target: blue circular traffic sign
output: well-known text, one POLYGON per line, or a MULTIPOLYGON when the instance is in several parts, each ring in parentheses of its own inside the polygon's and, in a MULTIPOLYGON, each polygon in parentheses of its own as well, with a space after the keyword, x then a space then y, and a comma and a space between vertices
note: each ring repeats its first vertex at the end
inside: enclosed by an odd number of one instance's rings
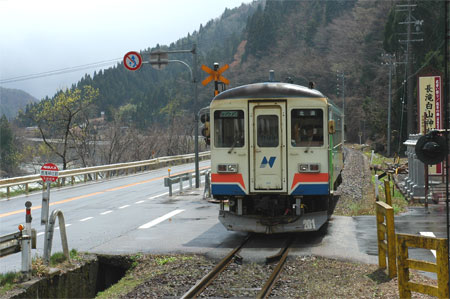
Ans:
POLYGON ((124 64, 124 65, 128 70, 135 71, 139 69, 141 67, 142 63, 142 58, 140 54, 138 52, 134 51, 131 51, 126 54, 125 55, 123 60, 124 64))

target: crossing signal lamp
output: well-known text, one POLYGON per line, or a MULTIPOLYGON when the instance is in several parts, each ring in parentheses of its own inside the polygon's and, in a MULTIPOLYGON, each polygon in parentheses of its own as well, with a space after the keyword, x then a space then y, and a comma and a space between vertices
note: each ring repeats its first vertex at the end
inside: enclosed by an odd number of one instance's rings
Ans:
POLYGON ((448 146, 443 136, 439 135, 438 131, 432 131, 421 137, 420 137, 416 144, 415 149, 416 154, 419 160, 428 165, 432 165, 437 164, 443 161, 448 152, 448 146))
POLYGON ((205 141, 207 145, 210 145, 210 116, 208 112, 207 113, 201 114, 200 119, 203 124, 201 131, 201 134, 205 137, 205 141))

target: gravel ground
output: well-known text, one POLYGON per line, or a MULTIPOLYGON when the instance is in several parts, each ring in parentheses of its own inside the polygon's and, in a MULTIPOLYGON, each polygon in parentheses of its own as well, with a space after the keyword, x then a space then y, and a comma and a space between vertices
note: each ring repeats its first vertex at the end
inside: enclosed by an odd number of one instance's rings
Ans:
POLYGON ((373 210, 374 188, 372 187, 371 176, 368 159, 360 151, 347 148, 345 158, 345 165, 342 174, 343 181, 338 190, 341 194, 341 195, 334 212, 335 215, 351 216, 373 214, 373 210))
MULTIPOLYGON (((270 297, 275 298, 398 298, 397 278, 389 280, 384 271, 377 269, 377 266, 312 256, 289 257, 270 297)), ((118 298, 121 293, 120 298, 179 298, 186 292, 214 266, 214 262, 202 256, 177 255, 179 256, 170 256, 171 260, 164 264, 158 263, 162 256, 143 256, 137 267, 128 274, 129 279, 141 282, 131 290, 117 285, 100 296, 100 298, 118 298)), ((201 298, 254 298, 271 273, 275 265, 265 265, 250 263, 240 265, 232 262, 225 271, 201 294, 201 298)), ((415 281, 427 282, 429 284, 436 284, 413 271, 412 275, 415 281)), ((413 292, 412 298, 434 298, 429 296, 413 292)))

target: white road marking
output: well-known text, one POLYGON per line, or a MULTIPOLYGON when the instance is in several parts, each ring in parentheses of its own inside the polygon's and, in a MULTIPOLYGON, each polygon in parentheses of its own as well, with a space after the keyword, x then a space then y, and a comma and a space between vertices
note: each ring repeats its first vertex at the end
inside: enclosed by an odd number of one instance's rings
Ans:
MULTIPOLYGON (((435 238, 436 237, 433 232, 420 232, 420 235, 424 236, 431 237, 435 238)), ((436 257, 436 250, 431 250, 432 254, 436 257)))
POLYGON ((161 194, 151 197, 148 198, 149 200, 164 196, 164 195, 168 195, 170 193, 168 192, 161 194))
POLYGON ((139 204, 144 202, 144 200, 139 201, 135 202, 135 204, 139 204))
POLYGON ((128 207, 131 205, 125 205, 118 208, 119 209, 123 209, 128 207))
POLYGON ((92 217, 86 217, 88 218, 81 219, 80 222, 83 222, 94 218, 92 217))
MULTIPOLYGON (((65 226, 66 228, 72 225, 73 224, 66 224, 65 226)), ((58 227, 55 227, 55 229, 60 229, 59 225, 58 227)))
POLYGON ((185 210, 175 210, 171 212, 154 220, 143 225, 138 228, 140 229, 146 229, 156 225, 184 211, 185 210))
POLYGON ((112 210, 110 210, 106 211, 99 214, 104 215, 114 212, 112 210))

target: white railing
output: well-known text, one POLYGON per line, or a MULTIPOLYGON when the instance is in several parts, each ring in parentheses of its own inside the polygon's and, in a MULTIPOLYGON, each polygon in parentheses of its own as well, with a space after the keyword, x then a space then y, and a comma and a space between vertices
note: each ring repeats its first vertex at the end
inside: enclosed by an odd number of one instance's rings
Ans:
MULTIPOLYGON (((98 180, 99 176, 108 179, 113 176, 117 176, 121 174, 129 175, 130 169, 134 174, 138 171, 145 171, 171 165, 193 162, 195 158, 195 154, 163 157, 148 160, 131 162, 97 166, 59 171, 59 176, 56 185, 59 187, 66 184, 70 178, 70 183, 73 185, 78 177, 82 176, 84 178, 80 181, 86 182, 90 180, 98 180)), ((23 186, 25 193, 29 194, 29 185, 35 183, 40 183, 42 180, 39 174, 10 178, 0 180, 0 189, 6 189, 6 196, 10 198, 11 192, 11 188, 23 186)), ((199 153, 199 160, 205 160, 210 158, 210 151, 199 153)))

